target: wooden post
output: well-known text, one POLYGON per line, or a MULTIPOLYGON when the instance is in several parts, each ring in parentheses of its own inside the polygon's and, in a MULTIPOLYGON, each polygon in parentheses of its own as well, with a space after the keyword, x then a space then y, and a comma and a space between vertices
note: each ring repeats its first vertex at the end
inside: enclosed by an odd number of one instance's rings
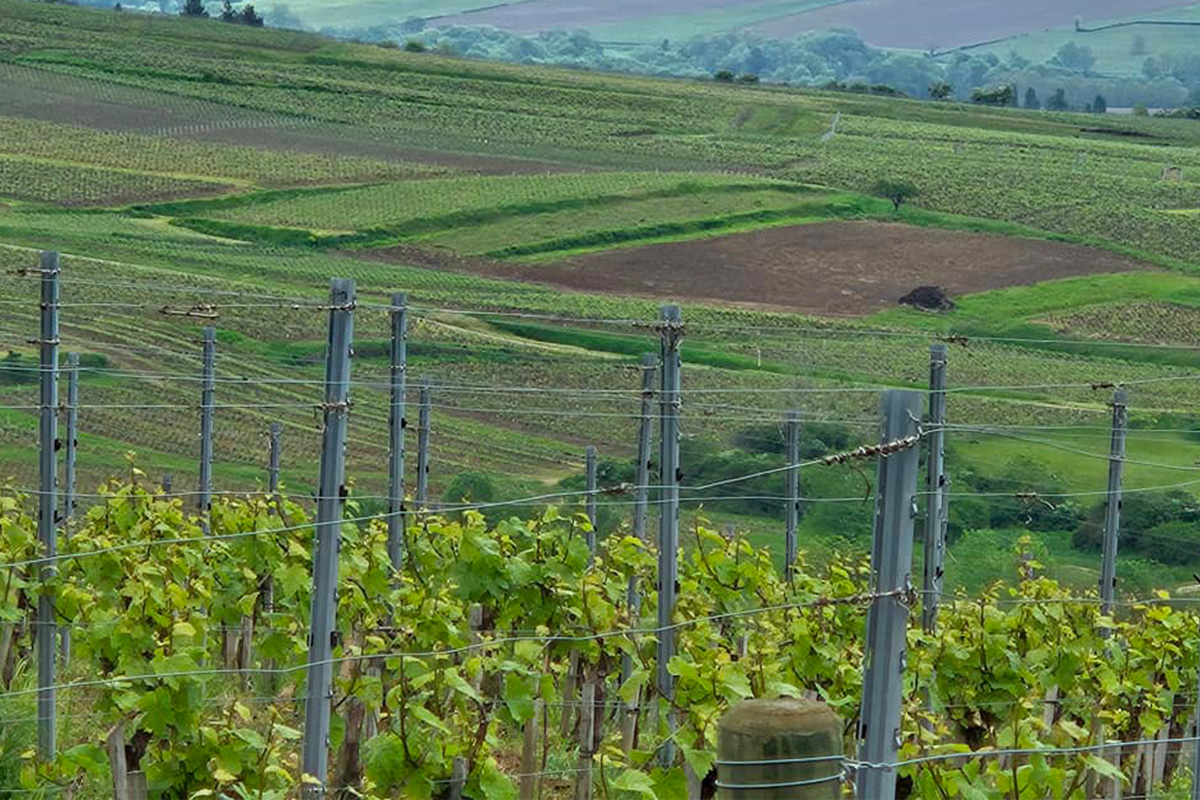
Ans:
POLYGON ((452 771, 450 795, 450 800, 463 800, 463 792, 468 778, 467 763, 466 759, 462 757, 454 757, 452 764, 452 771))
POLYGON ((579 715, 579 750, 575 782, 574 800, 592 800, 593 774, 593 762, 597 746, 595 724, 595 697, 596 683, 593 678, 583 684, 579 715))
POLYGON ((539 697, 535 701, 532 717, 524 723, 519 797, 523 800, 535 800, 540 797, 540 762, 539 747, 540 737, 539 730, 543 712, 544 701, 539 697))
POLYGON ((118 724, 108 731, 105 738, 105 745, 110 763, 110 768, 113 784, 114 800, 130 800, 124 739, 124 724, 118 724))
POLYGON ((793 698, 743 700, 728 711, 718 724, 718 797, 722 800, 836 800, 841 797, 843 748, 842 723, 838 716, 822 702, 793 698))
POLYGON ((579 670, 580 660, 578 651, 571 651, 569 658, 568 671, 564 679, 562 697, 563 701, 560 732, 561 736, 566 737, 570 734, 573 728, 574 718, 572 711, 572 705, 577 695, 577 674, 579 670))

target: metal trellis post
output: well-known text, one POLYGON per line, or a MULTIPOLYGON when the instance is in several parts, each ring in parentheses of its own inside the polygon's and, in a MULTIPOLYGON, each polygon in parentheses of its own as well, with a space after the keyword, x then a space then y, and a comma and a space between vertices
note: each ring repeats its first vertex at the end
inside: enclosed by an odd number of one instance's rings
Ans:
POLYGON ((926 486, 926 514, 924 522, 924 560, 922 618, 923 629, 929 634, 936 630, 938 610, 943 583, 948 507, 948 480, 945 470, 946 373, 948 349, 944 343, 936 343, 930 346, 929 417, 926 486))
POLYGON ((215 328, 207 325, 203 330, 203 370, 202 374, 200 470, 197 505, 205 532, 209 532, 209 516, 211 505, 213 455, 213 428, 215 381, 215 328))
MULTIPOLYGON (((1105 505, 1102 571, 1100 580, 1101 610, 1103 616, 1110 615, 1114 604, 1116 581, 1116 561, 1120 521, 1122 485, 1126 438, 1128 394, 1125 390, 1117 390, 1114 394, 1112 405, 1112 426, 1107 491, 1105 505)), ((1102 634, 1108 636, 1107 628, 1102 634)))
MULTIPOLYGON (((671 706, 674 699, 674 679, 668 670, 668 663, 675 653, 675 632, 672 627, 677 588, 677 562, 679 538, 679 418, 681 407, 680 378, 681 369, 680 340, 683 333, 680 306, 668 305, 661 309, 660 484, 660 517, 658 579, 658 638, 656 658, 656 689, 666 712, 666 721, 669 734, 674 734, 675 716, 671 706)), ((667 766, 673 763, 675 756, 675 745, 668 738, 659 751, 660 764, 667 766)))
MULTIPOLYGON (((906 661, 906 632, 910 601, 914 522, 919 452, 914 445, 879 459, 876 490, 877 498, 871 560, 872 590, 877 596, 868 610, 863 692, 858 736, 860 761, 870 764, 886 764, 896 761, 899 749, 903 675, 906 661)), ((917 435, 923 397, 919 392, 891 390, 883 394, 883 442, 894 442, 917 435)), ((894 800, 896 776, 894 768, 861 766, 857 776, 857 796, 874 800, 894 800)))
POLYGON ((305 797, 319 798, 324 796, 328 770, 328 754, 332 691, 332 652, 335 623, 337 571, 344 497, 345 447, 349 405, 350 361, 353 336, 354 281, 336 278, 332 283, 326 365, 323 432, 313 556, 313 588, 308 660, 302 773, 318 782, 306 784, 305 797))
MULTIPOLYGON (((66 414, 66 432, 64 450, 63 491, 63 507, 62 516, 64 540, 69 540, 70 531, 69 524, 74 516, 75 508, 78 409, 79 353, 67 353, 68 375, 67 399, 65 408, 66 414)), ((71 650, 71 628, 68 624, 60 632, 60 648, 61 656, 64 666, 69 662, 71 650)))
POLYGON ((269 451, 268 474, 268 490, 273 496, 279 492, 281 464, 281 441, 282 427, 281 423, 271 423, 269 427, 269 451))
POLYGON ((405 440, 404 435, 406 426, 405 405, 407 358, 407 294, 399 292, 392 294, 390 316, 391 330, 390 366, 389 447, 388 476, 388 533, 387 546, 389 558, 394 569, 399 569, 404 553, 405 517, 404 475, 405 457, 405 440))
POLYGON ((587 534, 587 542, 590 554, 594 557, 597 546, 597 501, 596 497, 597 485, 597 449, 593 446, 587 446, 585 453, 585 506, 591 529, 587 534))
MULTIPOLYGON (((55 251, 43 251, 40 260, 41 280, 40 379, 39 470, 40 470, 38 536, 43 556, 53 559, 57 554, 56 527, 57 486, 56 482, 58 379, 60 271, 59 253, 55 251)), ((56 750, 56 668, 57 632, 54 595, 48 590, 39 595, 37 610, 37 701, 38 757, 44 761, 53 760, 56 750)), ((43 584, 51 582, 56 572, 53 560, 41 568, 40 575, 43 584)))
POLYGON ((786 434, 786 454, 788 469, 785 474, 786 485, 785 534, 785 576, 788 582, 792 581, 798 553, 798 531, 800 504, 800 412, 796 410, 787 411, 785 422, 786 434))
POLYGON ((428 504, 429 452, 431 404, 431 385, 429 377, 424 377, 421 382, 419 396, 418 439, 418 454, 417 477, 416 502, 418 510, 425 510, 428 504))
POLYGON ((1197 738, 1192 744, 1192 769, 1193 779, 1191 796, 1192 800, 1200 800, 1200 673, 1198 673, 1197 684, 1196 727, 1192 735, 1197 738))
MULTIPOLYGON (((641 401, 635 471, 635 497, 632 524, 633 536, 645 542, 647 524, 652 441, 654 385, 657 361, 657 356, 652 353, 644 353, 641 364, 641 401)), ((622 736, 623 748, 627 753, 632 749, 636 728, 640 698, 635 696, 625 707, 622 725, 622 736)), ((630 627, 637 627, 641 606, 641 596, 636 576, 631 576, 628 581, 626 598, 630 619, 630 627)), ((625 652, 622 656, 621 679, 623 685, 633 673, 633 657, 625 652)))

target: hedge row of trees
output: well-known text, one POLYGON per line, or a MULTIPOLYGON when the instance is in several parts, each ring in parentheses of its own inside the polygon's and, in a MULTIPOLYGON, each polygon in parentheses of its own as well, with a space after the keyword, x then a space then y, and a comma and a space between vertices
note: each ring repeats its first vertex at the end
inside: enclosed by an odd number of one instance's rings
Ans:
MULTIPOLYGON (((247 3, 239 9, 235 9, 229 0, 224 0, 221 11, 218 18, 223 22, 248 25, 255 27, 264 27, 265 19, 259 15, 252 4, 247 3)), ((183 16, 197 18, 209 18, 210 15, 203 0, 185 0, 179 14, 183 16)))
POLYGON ((1169 107, 1200 105, 1200 56, 1188 53, 1148 56, 1142 76, 1112 77, 1093 72, 1096 59, 1089 48, 1069 42, 1043 63, 1037 65, 1013 53, 1004 59, 992 53, 975 54, 964 52, 938 58, 928 54, 901 53, 870 47, 852 30, 834 30, 802 34, 791 39, 765 39, 741 31, 679 40, 665 39, 653 45, 631 46, 600 42, 585 31, 550 31, 527 37, 490 27, 432 27, 419 18, 404 23, 366 28, 325 28, 325 33, 372 42, 390 42, 478 58, 707 79, 816 86, 882 87, 914 97, 954 98, 967 101, 975 89, 991 93, 1009 86, 1035 89, 1048 109, 1060 100, 1072 108, 1095 109, 1098 94, 1107 100, 1103 105, 1169 107))

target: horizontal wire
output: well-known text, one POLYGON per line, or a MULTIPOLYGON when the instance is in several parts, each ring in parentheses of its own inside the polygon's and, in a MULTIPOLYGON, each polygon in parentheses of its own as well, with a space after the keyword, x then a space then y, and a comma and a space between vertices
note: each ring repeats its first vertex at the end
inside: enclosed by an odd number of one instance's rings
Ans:
POLYGON ((577 635, 547 634, 531 636, 508 636, 440 650, 418 651, 391 651, 334 657, 287 667, 251 667, 236 669, 220 668, 122 676, 58 684, 53 686, 0 692, 0 699, 32 695, 47 690, 65 690, 137 682, 189 677, 213 677, 252 674, 285 675, 305 671, 317 666, 335 666, 343 663, 396 658, 447 658, 486 649, 526 642, 536 642, 546 644, 594 642, 601 639, 635 636, 644 636, 683 629, 700 624, 773 612, 838 605, 861 605, 877 599, 903 596, 904 590, 830 598, 820 598, 805 602, 787 603, 703 616, 648 628, 630 628, 593 632, 577 635))
MULTIPOLYGON (((315 520, 308 523, 265 530, 192 537, 179 537, 128 542, 104 548, 72 554, 63 553, 22 561, 0 563, 0 569, 49 564, 68 559, 75 559, 122 550, 176 544, 201 544, 245 537, 283 533, 313 528, 321 524, 315 520)), ((622 492, 676 490, 680 492, 700 492, 818 464, 829 464, 834 457, 829 456, 795 464, 770 468, 751 473, 692 486, 656 485, 626 486, 617 487, 622 492)), ((536 501, 573 497, 599 496, 613 493, 613 488, 604 488, 561 491, 508 500, 469 504, 442 506, 439 511, 459 512, 518 505, 526 505, 536 501)), ((415 513, 405 510, 358 517, 343 518, 328 524, 351 524, 415 513)), ((907 446, 916 444, 916 436, 907 446)), ((875 457, 869 453, 863 457, 875 457)), ((863 446, 869 449, 875 446, 863 446)))

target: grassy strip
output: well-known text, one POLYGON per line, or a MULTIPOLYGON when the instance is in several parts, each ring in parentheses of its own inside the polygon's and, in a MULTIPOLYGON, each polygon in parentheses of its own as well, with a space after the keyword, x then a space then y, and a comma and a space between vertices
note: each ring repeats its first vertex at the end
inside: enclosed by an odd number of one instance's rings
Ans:
MULTIPOLYGON (((207 234, 258 242, 329 248, 359 248, 385 246, 416 236, 469 226, 490 223, 516 216, 605 207, 627 202, 705 194, 711 192, 731 193, 760 191, 769 188, 797 194, 820 194, 826 190, 808 185, 766 182, 750 182, 709 187, 685 180, 673 187, 641 193, 606 195, 472 209, 439 216, 412 219, 390 226, 370 228, 349 234, 322 235, 306 229, 233 222, 184 215, 173 223, 207 234)), ((141 211, 176 216, 253 204, 252 196, 262 198, 269 194, 278 195, 260 202, 297 196, 315 190, 281 190, 276 193, 255 193, 221 201, 166 204, 142 207, 141 211)))
MULTIPOLYGON (((651 344, 645 337, 641 336, 608 333, 587 329, 551 326, 508 320, 492 320, 488 323, 495 329, 523 339, 575 347, 586 350, 637 357, 648 351, 651 344)), ((754 371, 785 375, 803 374, 830 380, 853 381, 858 377, 848 372, 812 371, 803 372, 790 365, 730 352, 689 341, 686 351, 686 363, 733 371, 754 371)), ((916 388, 918 384, 911 384, 911 388, 916 388)))
POLYGON ((941 212, 914 207, 904 207, 894 219, 911 225, 945 230, 992 234, 1065 243, 1097 248, 1165 268, 1197 274, 1197 264, 1185 260, 1126 246, 1098 237, 1055 232, 1015 223, 941 212))
POLYGON ((340 184, 324 186, 252 191, 224 197, 132 205, 126 209, 127 213, 136 216, 154 216, 193 217, 211 211, 223 210, 287 200, 314 195, 334 194, 356 189, 360 189, 373 184, 340 184))
POLYGON ((628 228, 594 232, 522 245, 515 245, 486 252, 486 256, 494 258, 518 258, 527 256, 604 249, 625 243, 676 237, 692 238, 698 234, 750 227, 759 227, 786 221, 834 219, 859 219, 880 215, 887 203, 869 198, 846 195, 844 199, 823 203, 804 204, 782 209, 767 209, 696 220, 659 223, 628 228))

